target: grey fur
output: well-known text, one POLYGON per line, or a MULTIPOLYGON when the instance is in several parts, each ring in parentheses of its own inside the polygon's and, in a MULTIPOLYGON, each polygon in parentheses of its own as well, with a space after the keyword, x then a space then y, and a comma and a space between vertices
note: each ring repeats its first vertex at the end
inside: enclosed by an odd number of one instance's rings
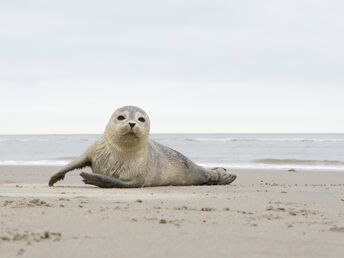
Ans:
POLYGON ((142 109, 132 106, 125 106, 115 111, 110 120, 103 135, 94 143, 77 159, 67 165, 51 177, 49 182, 49 186, 53 186, 57 181, 64 179, 65 174, 72 170, 90 166, 94 174, 84 173, 80 174, 86 184, 90 184, 105 188, 123 188, 153 186, 176 185, 229 184, 235 180, 236 176, 229 173, 223 168, 206 169, 194 163, 182 154, 170 148, 160 144, 154 141, 149 138, 150 122, 148 115, 142 109), (135 125, 131 128, 130 123, 135 125))

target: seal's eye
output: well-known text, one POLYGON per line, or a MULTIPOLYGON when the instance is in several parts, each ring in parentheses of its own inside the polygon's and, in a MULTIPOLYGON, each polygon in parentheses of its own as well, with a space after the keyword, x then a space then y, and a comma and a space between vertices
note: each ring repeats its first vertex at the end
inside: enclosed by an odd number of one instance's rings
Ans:
POLYGON ((125 118, 125 117, 121 115, 116 118, 119 120, 124 120, 125 118))
POLYGON ((142 117, 141 116, 138 120, 141 122, 145 122, 145 119, 142 117))

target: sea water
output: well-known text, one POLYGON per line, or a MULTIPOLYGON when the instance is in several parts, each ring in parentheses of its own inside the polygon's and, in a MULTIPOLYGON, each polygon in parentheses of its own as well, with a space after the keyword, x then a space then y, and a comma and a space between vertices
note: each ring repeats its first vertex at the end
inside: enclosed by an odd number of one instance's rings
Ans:
MULTIPOLYGON (((326 170, 344 170, 344 134, 151 134, 153 139, 182 153, 198 164, 209 167, 218 166, 233 168, 254 169, 283 169, 326 170)), ((0 135, 0 165, 65 165, 80 154, 101 135, 91 135, 81 134, 79 135, 0 135)))

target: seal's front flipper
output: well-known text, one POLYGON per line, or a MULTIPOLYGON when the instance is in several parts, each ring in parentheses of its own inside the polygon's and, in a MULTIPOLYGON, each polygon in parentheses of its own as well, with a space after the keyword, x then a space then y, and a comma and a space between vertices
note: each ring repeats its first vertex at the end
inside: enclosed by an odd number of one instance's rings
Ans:
POLYGON ((57 181, 65 179, 64 178, 66 173, 72 170, 76 169, 80 169, 91 165, 91 163, 88 157, 84 154, 71 162, 65 166, 59 171, 50 178, 49 182, 49 186, 53 186, 57 181))
POLYGON ((139 185, 135 183, 126 181, 122 181, 122 180, 107 176, 82 172, 81 171, 80 175, 83 179, 84 184, 89 184, 97 186, 101 188, 132 188, 139 187, 139 185))

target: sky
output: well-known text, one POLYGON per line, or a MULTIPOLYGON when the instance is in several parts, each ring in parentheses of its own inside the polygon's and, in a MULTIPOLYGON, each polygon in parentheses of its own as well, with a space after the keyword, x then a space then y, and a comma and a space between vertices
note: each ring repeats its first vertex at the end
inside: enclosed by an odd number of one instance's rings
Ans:
POLYGON ((33 0, 1 0, 0 5, 0 134, 102 133, 113 111, 124 105, 140 106, 150 115, 152 133, 344 133, 344 15, 344 2, 339 0, 264 0, 213 0, 209 1, 195 0, 138 0, 116 1, 63 0, 55 1, 33 0))

